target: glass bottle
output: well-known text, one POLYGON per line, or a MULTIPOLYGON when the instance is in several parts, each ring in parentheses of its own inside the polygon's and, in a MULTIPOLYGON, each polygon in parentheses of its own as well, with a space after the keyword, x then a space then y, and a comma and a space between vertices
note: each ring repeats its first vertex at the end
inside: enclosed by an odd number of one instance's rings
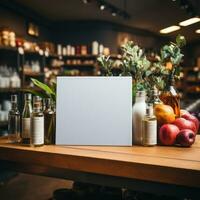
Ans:
POLYGON ((149 90, 147 94, 147 98, 146 102, 150 104, 157 105, 158 104, 162 104, 164 103, 160 100, 159 95, 159 91, 155 86, 153 89, 149 90))
POLYGON ((172 107, 176 116, 176 118, 180 117, 180 96, 177 92, 174 87, 175 81, 173 77, 170 77, 168 83, 168 84, 165 90, 161 93, 160 98, 164 104, 169 105, 172 107))
POLYGON ((156 117, 153 112, 153 104, 149 104, 146 109, 146 114, 144 118, 143 117, 142 126, 142 144, 145 146, 155 146, 157 143, 157 121, 156 117))
POLYGON ((25 95, 24 93, 24 98, 25 102, 24 107, 22 114, 22 133, 21 135, 22 139, 22 143, 25 144, 30 144, 31 130, 30 125, 31 127, 31 118, 32 108, 31 101, 32 97, 30 93, 26 93, 25 95))
POLYGON ((141 145, 142 143, 142 121, 146 113, 146 102, 145 104, 146 95, 145 91, 138 91, 136 94, 135 105, 134 103, 132 112, 133 116, 132 118, 133 122, 133 144, 136 144, 141 145))
POLYGON ((42 146, 44 143, 44 116, 42 110, 42 101, 40 97, 39 96, 35 96, 33 99, 33 111, 31 115, 31 145, 34 146, 42 146))
POLYGON ((11 110, 9 111, 8 120, 8 133, 9 131, 8 139, 13 143, 20 142, 20 113, 18 109, 18 104, 17 95, 11 95, 11 110))
POLYGON ((159 95, 159 90, 156 88, 154 88, 153 93, 153 106, 160 105, 158 104, 163 104, 163 103, 160 98, 159 95))
POLYGON ((55 144, 55 119, 56 121, 55 116, 55 112, 53 107, 53 103, 49 97, 47 100, 46 98, 46 107, 44 111, 44 121, 45 125, 44 123, 45 135, 45 144, 55 144))

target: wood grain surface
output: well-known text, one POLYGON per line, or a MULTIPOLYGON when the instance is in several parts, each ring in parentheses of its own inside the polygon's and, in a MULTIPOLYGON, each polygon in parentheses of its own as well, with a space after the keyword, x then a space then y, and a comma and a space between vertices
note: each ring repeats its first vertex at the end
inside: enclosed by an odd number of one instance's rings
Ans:
POLYGON ((61 146, 51 145, 39 147, 34 147, 22 146, 18 144, 9 144, 6 139, 0 139, 0 160, 3 160, 31 165, 36 165, 50 167, 72 170, 83 172, 115 176, 147 181, 151 181, 193 187, 200 187, 200 138, 198 135, 195 143, 191 148, 171 147, 158 146, 154 147, 144 147, 140 146, 126 147, 83 146, 61 146))

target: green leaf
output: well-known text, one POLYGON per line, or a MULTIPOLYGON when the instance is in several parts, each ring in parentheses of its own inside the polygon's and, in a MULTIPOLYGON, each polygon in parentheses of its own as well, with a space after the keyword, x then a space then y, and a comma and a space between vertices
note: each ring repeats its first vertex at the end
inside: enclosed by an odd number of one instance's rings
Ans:
POLYGON ((56 95, 54 91, 47 85, 37 80, 38 79, 31 78, 31 79, 34 84, 35 85, 43 90, 50 95, 56 95))
POLYGON ((36 96, 40 96, 42 98, 49 98, 50 96, 44 93, 37 91, 33 89, 23 89, 24 92, 30 93, 36 96))
POLYGON ((186 40, 184 36, 179 34, 176 38, 176 42, 179 47, 182 47, 186 45, 186 40))
POLYGON ((54 82, 52 82, 52 86, 51 87, 52 91, 56 94, 56 92, 57 84, 54 82))

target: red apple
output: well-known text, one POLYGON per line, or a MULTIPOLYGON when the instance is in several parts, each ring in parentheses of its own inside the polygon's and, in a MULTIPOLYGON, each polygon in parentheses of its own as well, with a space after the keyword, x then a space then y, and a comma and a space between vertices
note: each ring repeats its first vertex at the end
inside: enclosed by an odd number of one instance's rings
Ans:
POLYGON ((181 117, 182 118, 178 118, 172 123, 175 125, 181 130, 185 129, 189 129, 193 131, 195 133, 197 133, 197 129, 194 123, 194 122, 187 120, 186 119, 181 117))
POLYGON ((181 130, 178 134, 176 138, 176 142, 182 146, 185 147, 190 147, 195 141, 195 134, 192 130, 188 129, 185 129, 181 130))
POLYGON ((161 144, 166 145, 173 145, 175 143, 176 139, 176 137, 179 132, 180 131, 178 127, 172 124, 166 124, 162 126, 159 131, 159 139, 161 144))
POLYGON ((190 114, 187 110, 181 109, 180 112, 181 118, 182 116, 182 115, 186 114, 190 114))
POLYGON ((184 119, 191 121, 195 124, 197 133, 199 129, 199 120, 194 116, 188 113, 184 113, 186 114, 182 115, 182 118, 186 118, 184 119))

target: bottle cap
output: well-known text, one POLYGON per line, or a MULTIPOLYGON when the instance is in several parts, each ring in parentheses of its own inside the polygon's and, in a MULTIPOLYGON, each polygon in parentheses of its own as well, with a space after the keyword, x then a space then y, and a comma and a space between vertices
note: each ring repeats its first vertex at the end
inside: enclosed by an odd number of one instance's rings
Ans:
POLYGON ((34 96, 33 99, 33 101, 41 101, 42 100, 40 96, 34 96))
POLYGON ((17 95, 11 95, 11 102, 13 103, 17 103, 17 95))
POLYGON ((32 96, 30 93, 25 93, 24 95, 24 99, 27 100, 31 100, 32 96))
POLYGON ((42 101, 41 97, 37 96, 34 96, 33 99, 33 105, 36 107, 41 107, 41 99, 42 101))
POLYGON ((145 97, 146 96, 146 92, 144 91, 137 91, 136 96, 139 97, 145 97))
POLYGON ((153 116, 154 115, 153 110, 153 104, 148 104, 146 110, 146 115, 149 116, 153 116))

